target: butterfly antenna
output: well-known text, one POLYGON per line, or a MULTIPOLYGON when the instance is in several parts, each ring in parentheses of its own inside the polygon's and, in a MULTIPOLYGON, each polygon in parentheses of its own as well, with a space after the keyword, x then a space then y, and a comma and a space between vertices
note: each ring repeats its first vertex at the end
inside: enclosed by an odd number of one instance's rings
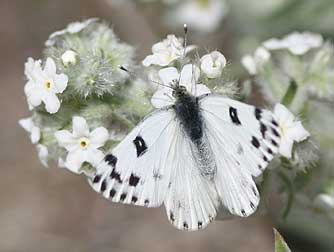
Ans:
POLYGON ((130 76, 134 78, 138 76, 133 72, 132 72, 124 66, 120 65, 119 68, 121 70, 127 72, 130 76))
MULTIPOLYGON (((187 24, 185 24, 183 25, 184 33, 184 39, 183 44, 184 48, 183 53, 183 59, 185 59, 186 55, 186 51, 188 40, 188 28, 187 24)), ((181 73, 180 71, 180 75, 177 85, 179 85, 181 77, 181 73)), ((181 72, 182 70, 184 65, 184 61, 181 66, 181 72)))
POLYGON ((184 46, 183 44, 184 48, 183 56, 185 59, 186 55, 186 49, 188 41, 187 42, 188 32, 188 28, 187 24, 185 24, 183 25, 184 33, 184 46))

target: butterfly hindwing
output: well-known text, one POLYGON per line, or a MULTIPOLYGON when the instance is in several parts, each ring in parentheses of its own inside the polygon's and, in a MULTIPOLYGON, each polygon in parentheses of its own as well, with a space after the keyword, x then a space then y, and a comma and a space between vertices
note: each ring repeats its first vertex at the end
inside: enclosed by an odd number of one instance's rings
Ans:
POLYGON ((196 154, 192 152, 192 143, 180 126, 175 133, 178 136, 177 145, 174 146, 175 158, 173 161, 173 171, 171 177, 171 181, 165 202, 166 211, 169 219, 172 224, 179 229, 183 230, 192 231, 204 228, 215 218, 218 204, 218 196, 215 190, 213 182, 205 179, 201 175, 195 159, 196 154))
POLYGON ((259 202, 259 194, 255 184, 252 178, 260 175, 277 152, 280 139, 280 130, 271 111, 264 110, 230 99, 214 95, 209 95, 201 98, 200 103, 205 124, 205 131, 216 160, 217 170, 215 177, 216 188, 219 195, 224 206, 228 208, 231 213, 241 216, 248 216, 256 210, 259 202))

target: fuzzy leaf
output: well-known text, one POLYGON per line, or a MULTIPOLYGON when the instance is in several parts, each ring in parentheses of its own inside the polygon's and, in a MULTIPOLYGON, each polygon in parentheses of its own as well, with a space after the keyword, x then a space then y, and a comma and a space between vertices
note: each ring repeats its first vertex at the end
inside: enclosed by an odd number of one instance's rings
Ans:
POLYGON ((276 229, 274 229, 275 243, 275 252, 291 252, 291 251, 287 244, 284 240, 282 236, 280 234, 276 229))

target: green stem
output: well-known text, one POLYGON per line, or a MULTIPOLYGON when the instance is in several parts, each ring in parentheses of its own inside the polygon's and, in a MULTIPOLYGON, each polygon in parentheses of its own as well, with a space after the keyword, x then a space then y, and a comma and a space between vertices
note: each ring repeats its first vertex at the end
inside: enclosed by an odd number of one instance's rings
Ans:
POLYGON ((283 213, 283 219, 286 219, 292 207, 292 206, 294 199, 294 188, 292 183, 286 175, 281 171, 278 172, 279 177, 280 177, 287 187, 288 191, 288 201, 285 209, 283 213))
POLYGON ((293 78, 291 78, 289 87, 288 88, 283 98, 282 99, 281 103, 286 106, 289 107, 293 101, 298 89, 298 86, 296 82, 293 78))

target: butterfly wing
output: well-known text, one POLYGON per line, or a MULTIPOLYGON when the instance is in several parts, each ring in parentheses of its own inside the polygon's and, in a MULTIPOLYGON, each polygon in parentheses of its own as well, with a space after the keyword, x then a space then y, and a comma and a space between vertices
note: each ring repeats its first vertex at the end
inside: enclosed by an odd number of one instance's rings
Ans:
POLYGON ((166 211, 169 219, 172 224, 179 229, 183 230, 194 231, 206 227, 215 217, 219 202, 218 196, 213 182, 205 179, 201 176, 200 171, 195 159, 196 157, 192 143, 183 130, 180 124, 176 133, 177 137, 177 143, 174 147, 173 171, 171 175, 171 181, 165 202, 166 211))
POLYGON ((108 154, 98 168, 99 172, 92 177, 90 183, 95 190, 103 194, 103 196, 111 201, 150 207, 157 207, 161 205, 165 197, 170 179, 172 169, 171 165, 173 156, 170 154, 174 145, 176 144, 176 137, 174 134, 176 127, 175 113, 171 108, 166 108, 157 111, 148 116, 131 131, 120 144, 115 147, 110 154, 108 154))
POLYGON ((90 183, 95 190, 111 201, 150 207, 159 207, 164 201, 168 217, 175 227, 185 230, 196 230, 205 227, 216 215, 216 209, 218 198, 212 182, 205 181, 200 174, 191 147, 191 142, 183 130, 172 109, 161 109, 149 116, 131 131, 128 135, 111 153, 106 156, 105 160, 101 165, 98 173, 91 178, 90 183))
POLYGON ((241 216, 248 216, 255 211, 259 203, 260 197, 253 178, 260 175, 277 152, 280 139, 280 130, 274 116, 270 111, 264 110, 230 99, 215 95, 206 95, 199 99, 200 104, 205 123, 205 131, 209 142, 215 157, 217 170, 215 178, 216 189, 223 204, 232 213, 241 216))

